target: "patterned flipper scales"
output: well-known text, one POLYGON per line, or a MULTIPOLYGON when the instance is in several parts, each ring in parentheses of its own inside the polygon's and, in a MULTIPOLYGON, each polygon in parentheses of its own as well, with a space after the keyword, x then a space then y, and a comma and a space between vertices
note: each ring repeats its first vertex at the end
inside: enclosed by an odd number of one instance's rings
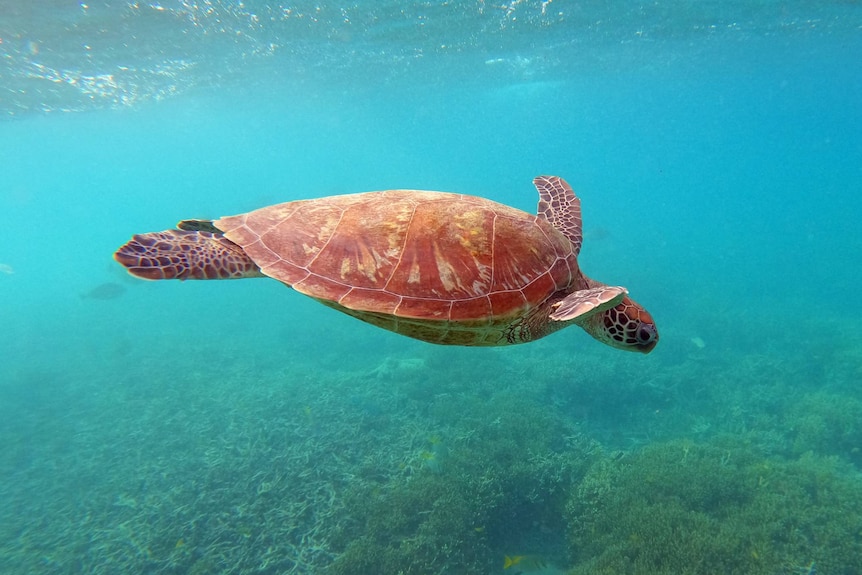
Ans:
POLYGON ((582 228, 581 205, 580 201, 568 183, 558 176, 539 176, 532 180, 540 196, 537 213, 539 217, 544 219, 567 237, 572 242, 574 254, 578 255, 583 241, 582 228))
POLYGON ((602 312, 619 304, 628 293, 624 287, 602 285, 602 286, 577 291, 572 293, 553 305, 554 310, 549 316, 552 321, 568 321, 587 317, 594 314, 602 312))
POLYGON ((258 267, 245 253, 241 248, 220 234, 207 231, 169 230, 161 232, 156 232, 136 235, 128 242, 119 248, 114 255, 115 260, 125 267, 132 275, 145 279, 155 280, 168 279, 235 279, 251 277, 264 277, 258 267))

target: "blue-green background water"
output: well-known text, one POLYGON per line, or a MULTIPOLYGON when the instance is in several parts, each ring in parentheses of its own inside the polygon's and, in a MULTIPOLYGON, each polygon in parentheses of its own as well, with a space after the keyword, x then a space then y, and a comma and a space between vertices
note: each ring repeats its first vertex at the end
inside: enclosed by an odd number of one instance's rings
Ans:
POLYGON ((497 573, 505 555, 542 555, 549 573, 805 573, 814 561, 822 574, 862 572, 862 512, 855 508, 862 489, 862 340, 856 295, 862 258, 862 6, 855 2, 516 2, 312 2, 0 3, 0 473, 0 573, 497 573), (154 283, 129 279, 110 256, 131 234, 170 228, 181 218, 219 217, 286 200, 391 188, 433 189, 477 194, 533 212, 537 197, 529 181, 538 174, 563 175, 582 197, 586 237, 580 265, 595 279, 626 286, 657 320, 662 342, 648 357, 613 351, 572 328, 530 345, 496 349, 439 348, 388 334, 321 306, 273 281, 154 283), (603 478, 609 493, 621 474, 657 475, 656 486, 683 475, 691 451, 737 464, 727 481, 752 474, 751 493, 777 493, 791 537, 728 513, 754 504, 725 494, 699 513, 740 534, 718 561, 677 522, 681 553, 647 558, 638 541, 663 550, 659 527, 633 527, 596 503, 610 524, 592 526, 593 547, 583 541, 585 493, 601 467, 620 466, 603 478), (809 497, 794 508, 786 485, 757 466, 804 478, 817 469, 842 486, 830 500, 809 497), (648 455, 664 448, 680 455, 660 474, 648 455), (444 494, 461 490, 476 507, 445 500, 444 494), (106 295, 91 291, 105 283, 123 286, 106 295), (378 518, 388 515, 412 518, 393 525, 378 518), (734 521, 760 531, 744 536, 734 521))

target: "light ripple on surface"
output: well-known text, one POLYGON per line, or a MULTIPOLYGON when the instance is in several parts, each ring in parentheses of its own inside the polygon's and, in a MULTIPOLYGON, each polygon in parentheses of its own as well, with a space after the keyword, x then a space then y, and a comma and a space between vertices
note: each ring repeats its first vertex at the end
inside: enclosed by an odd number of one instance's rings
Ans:
POLYGON ((821 3, 814 9, 806 2, 734 4, 723 2, 608 3, 517 0, 506 2, 355 2, 342 6, 308 2, 293 3, 192 1, 101 3, 17 2, 2 0, 0 4, 0 118, 34 112, 79 111, 96 108, 132 106, 142 101, 160 100, 196 87, 248 81, 264 67, 266 75, 281 74, 286 81, 344 85, 352 82, 437 83, 442 79, 483 77, 519 81, 539 79, 560 68, 580 70, 620 65, 620 45, 631 44, 631 49, 622 51, 628 67, 656 66, 655 48, 669 42, 687 41, 687 52, 697 51, 699 44, 717 36, 826 35, 858 31, 862 21, 862 8, 848 3, 821 3))

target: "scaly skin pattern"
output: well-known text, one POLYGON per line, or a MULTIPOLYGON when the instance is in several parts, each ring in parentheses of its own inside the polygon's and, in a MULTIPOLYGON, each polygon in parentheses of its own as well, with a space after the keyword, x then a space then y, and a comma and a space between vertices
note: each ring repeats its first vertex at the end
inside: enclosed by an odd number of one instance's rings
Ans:
POLYGON ((625 296, 625 289, 605 286, 582 275, 576 260, 581 241, 580 202, 565 182, 555 177, 539 177, 535 182, 540 194, 539 215, 533 215, 478 197, 438 192, 393 190, 289 202, 210 222, 189 220, 180 223, 181 230, 137 235, 115 257, 135 275, 151 279, 221 279, 265 275, 342 312, 382 328, 431 343, 476 346, 508 345, 535 340, 574 323, 604 343, 623 349, 649 352, 659 337, 648 313, 625 296))
POLYGON ((258 267, 245 253, 242 249, 219 234, 178 230, 167 231, 136 235, 113 255, 130 273, 138 277, 151 280, 172 279, 238 279, 248 277, 262 277, 258 267))

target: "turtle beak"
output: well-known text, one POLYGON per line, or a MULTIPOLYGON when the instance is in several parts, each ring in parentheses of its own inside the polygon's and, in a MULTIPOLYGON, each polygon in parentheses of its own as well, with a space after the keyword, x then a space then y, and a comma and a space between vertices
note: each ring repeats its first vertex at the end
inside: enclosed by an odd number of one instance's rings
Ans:
POLYGON ((651 352, 657 344, 659 339, 657 328, 650 314, 642 308, 636 313, 636 321, 639 323, 634 331, 633 338, 635 342, 633 349, 645 354, 651 352))
POLYGON ((635 350, 645 354, 651 352, 657 344, 659 338, 656 326, 652 323, 644 324, 640 326, 637 331, 637 336, 638 344, 635 346, 635 350))

